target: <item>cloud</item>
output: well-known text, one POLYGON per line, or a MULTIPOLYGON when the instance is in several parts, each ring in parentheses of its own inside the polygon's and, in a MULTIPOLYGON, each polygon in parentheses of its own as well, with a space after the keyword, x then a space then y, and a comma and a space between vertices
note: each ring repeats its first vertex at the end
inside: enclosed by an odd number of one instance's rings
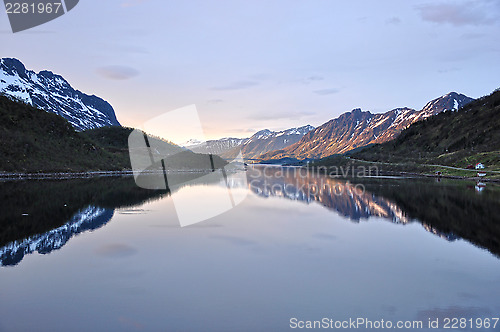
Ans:
POLYGON ((461 35, 460 38, 466 40, 470 40, 482 38, 486 36, 484 33, 465 33, 461 35))
POLYGON ((98 68, 96 71, 99 75, 105 78, 115 80, 126 80, 134 77, 140 74, 139 73, 136 69, 130 67, 113 65, 114 66, 109 66, 98 68))
POLYGON ((131 256, 137 253, 137 250, 134 248, 125 244, 109 244, 100 247, 95 250, 95 253, 101 256, 113 258, 126 257, 131 256))
POLYGON ((313 234, 313 237, 318 239, 327 240, 336 240, 338 239, 337 236, 331 234, 325 233, 315 233, 317 234, 313 234))
POLYGON ((397 25, 401 23, 402 22, 400 18, 398 17, 392 17, 390 18, 389 18, 385 21, 387 25, 388 24, 392 24, 397 25))
POLYGON ((212 87, 211 90, 223 91, 230 90, 238 90, 250 88, 259 85, 259 82, 253 81, 237 81, 224 86, 212 87))
POLYGON ((248 119, 254 120, 265 121, 269 120, 286 119, 299 119, 305 117, 311 116, 316 114, 314 112, 306 111, 297 111, 295 112, 279 112, 275 113, 271 112, 259 113, 248 116, 248 119))
POLYGON ((300 79, 300 81, 299 82, 306 85, 317 82, 322 81, 325 79, 323 76, 317 75, 313 75, 300 79))
POLYGON ((257 244, 257 242, 241 237, 234 236, 220 235, 213 235, 215 236, 210 236, 210 238, 220 240, 222 240, 234 245, 239 246, 246 246, 253 245, 257 244))
POLYGON ((312 91, 316 94, 321 95, 329 95, 338 93, 341 90, 334 88, 329 88, 327 89, 323 89, 312 91))
POLYGON ((230 130, 230 132, 239 133, 252 133, 252 134, 256 132, 258 130, 256 130, 252 128, 238 128, 230 130))
POLYGON ((207 100, 207 103, 212 104, 217 104, 222 103, 225 101, 221 99, 209 99, 211 100, 207 100))
POLYGON ((307 80, 312 81, 317 81, 324 80, 324 77, 323 76, 315 75, 311 75, 313 76, 309 76, 307 79, 307 80))
POLYGON ((482 1, 471 1, 459 3, 454 3, 450 2, 444 3, 436 3, 417 6, 416 9, 419 13, 422 19, 425 21, 441 24, 450 24, 455 26, 476 25, 474 26, 492 24, 499 19, 498 12, 497 4, 493 1, 484 0, 482 1))

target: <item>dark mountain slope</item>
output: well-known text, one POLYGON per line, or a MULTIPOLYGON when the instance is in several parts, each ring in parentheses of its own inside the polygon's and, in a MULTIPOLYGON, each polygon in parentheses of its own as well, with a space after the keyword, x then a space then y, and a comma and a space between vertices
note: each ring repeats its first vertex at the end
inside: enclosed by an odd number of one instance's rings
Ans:
POLYGON ((122 159, 118 159, 89 139, 77 133, 70 123, 58 115, 40 110, 19 102, 15 102, 4 96, 0 96, 0 170, 14 172, 61 171, 110 170, 115 170, 127 168, 122 159))
MULTIPOLYGON (((130 170, 131 166, 128 147, 128 138, 133 129, 115 126, 94 129, 81 132, 77 132, 68 121, 58 115, 40 110, 21 102, 16 102, 5 96, 0 96, 0 172, 56 172, 61 171, 76 172, 102 170, 130 170)), ((172 169, 191 168, 203 168, 198 165, 209 165, 208 156, 187 151, 166 141, 155 138, 148 135, 150 143, 156 147, 154 153, 176 155, 166 167, 172 169)), ((214 163, 218 166, 227 164, 219 157, 214 155, 214 163)))

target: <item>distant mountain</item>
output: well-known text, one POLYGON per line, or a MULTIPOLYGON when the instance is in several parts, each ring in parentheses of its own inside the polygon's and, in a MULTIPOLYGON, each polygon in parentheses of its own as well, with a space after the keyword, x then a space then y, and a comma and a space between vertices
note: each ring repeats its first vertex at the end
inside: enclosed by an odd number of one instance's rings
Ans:
POLYGON ((208 153, 220 155, 230 150, 235 147, 239 146, 247 140, 247 138, 233 138, 229 137, 215 140, 210 140, 203 142, 195 140, 191 140, 182 145, 194 152, 201 153, 208 153))
POLYGON ((269 152, 259 156, 263 160, 290 158, 302 159, 311 158, 320 158, 336 154, 340 154, 369 144, 386 142, 394 138, 404 129, 413 123, 422 120, 446 110, 456 110, 474 100, 462 94, 452 92, 428 102, 420 112, 410 108, 397 108, 385 113, 375 114, 357 109, 343 114, 337 118, 333 119, 311 131, 296 143, 283 149, 269 152))
POLYGON ((45 70, 38 73, 27 69, 19 60, 11 58, 2 58, 0 61, 0 94, 6 95, 40 109, 60 115, 69 121, 74 128, 80 131, 90 129, 106 126, 120 126, 112 106, 104 100, 94 95, 90 96, 75 89, 61 76, 45 70))
POLYGON ((450 111, 444 112, 420 122, 416 122, 406 129, 395 139, 385 143, 367 148, 353 154, 354 158, 377 161, 432 163, 462 167, 481 161, 489 166, 500 165, 500 159, 498 151, 500 150, 500 89, 488 96, 472 101, 458 111, 450 111))
POLYGON ((292 128, 277 132, 266 129, 259 131, 246 140, 239 146, 221 154, 222 157, 227 158, 232 158, 236 157, 240 150, 240 148, 244 158, 251 159, 259 157, 262 154, 271 151, 285 148, 297 142, 305 135, 315 128, 309 125, 308 125, 297 128, 292 128))
POLYGON ((240 150, 244 158, 249 159, 255 158, 266 152, 284 148, 299 141, 307 133, 315 128, 311 126, 308 125, 297 128, 292 128, 281 131, 273 131, 266 129, 257 132, 248 138, 224 138, 217 140, 211 140, 201 144, 196 144, 185 146, 194 152, 203 153, 208 153, 217 154, 226 159, 232 159, 238 156, 240 150))
POLYGON ((455 92, 451 92, 441 97, 435 99, 427 103, 420 112, 415 122, 422 120, 446 110, 450 110, 455 111, 469 103, 473 101, 474 99, 461 94, 455 92))

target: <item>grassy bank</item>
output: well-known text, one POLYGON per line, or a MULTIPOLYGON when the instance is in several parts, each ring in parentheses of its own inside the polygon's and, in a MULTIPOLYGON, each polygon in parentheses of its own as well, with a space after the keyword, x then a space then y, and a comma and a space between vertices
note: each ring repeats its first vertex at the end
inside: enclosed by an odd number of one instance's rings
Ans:
POLYGON ((307 166, 313 169, 321 169, 332 174, 337 174, 342 176, 342 172, 359 176, 373 175, 410 175, 431 176, 435 177, 437 172, 441 173, 440 177, 447 177, 461 179, 489 181, 500 181, 500 169, 495 167, 489 166, 484 170, 488 175, 483 178, 478 178, 476 169, 458 169, 453 166, 430 164, 421 164, 413 161, 396 163, 360 160, 348 156, 336 155, 316 161, 308 163, 307 166))

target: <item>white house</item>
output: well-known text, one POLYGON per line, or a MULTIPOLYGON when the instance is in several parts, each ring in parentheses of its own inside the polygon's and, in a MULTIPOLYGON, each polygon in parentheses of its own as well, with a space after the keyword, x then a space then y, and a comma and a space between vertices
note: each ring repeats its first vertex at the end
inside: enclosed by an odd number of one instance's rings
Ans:
POLYGON ((477 163, 475 167, 475 169, 483 169, 486 167, 481 163, 477 163))

